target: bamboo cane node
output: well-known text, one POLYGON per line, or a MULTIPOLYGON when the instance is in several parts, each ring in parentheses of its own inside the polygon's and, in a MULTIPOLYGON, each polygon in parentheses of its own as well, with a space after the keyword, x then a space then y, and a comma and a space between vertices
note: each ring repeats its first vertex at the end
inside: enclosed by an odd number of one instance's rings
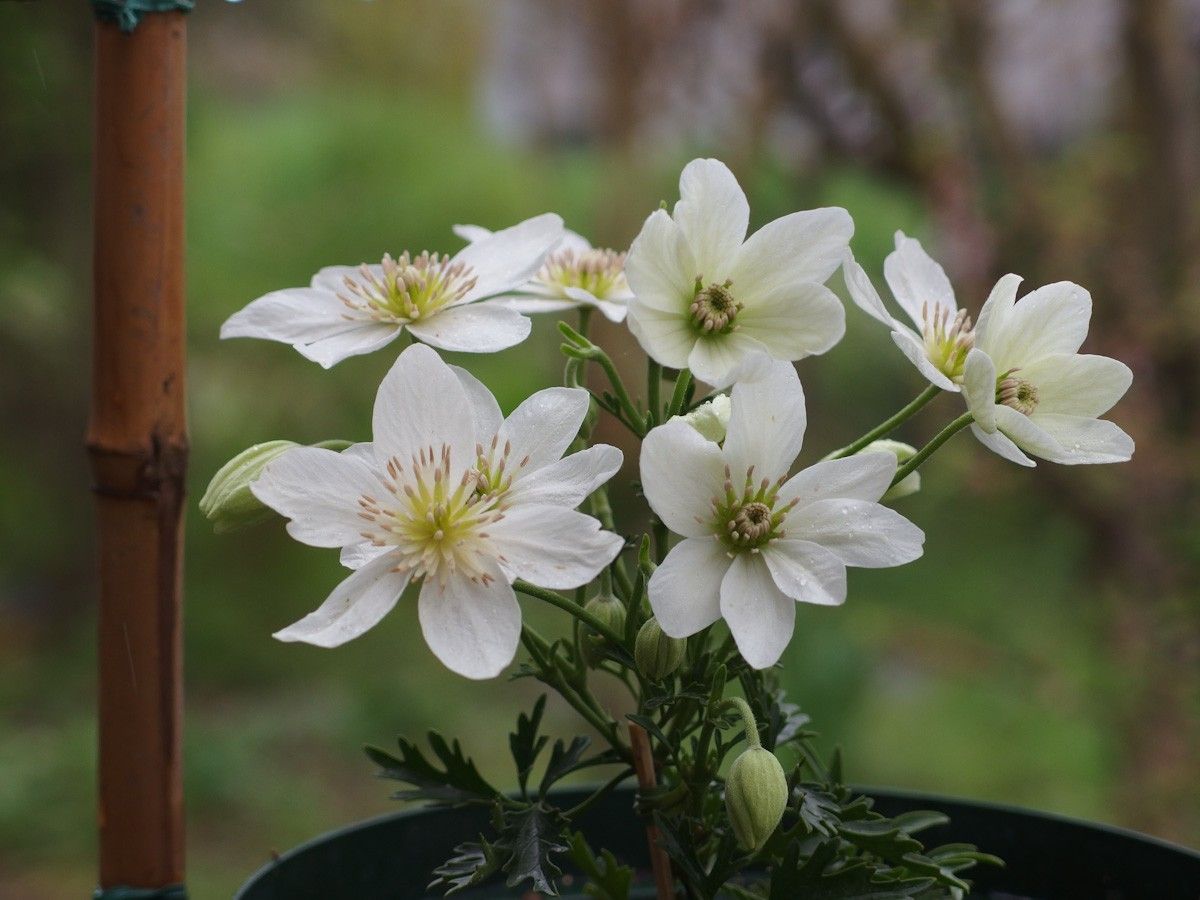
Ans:
POLYGON ((118 449, 89 442, 88 447, 93 477, 92 491, 95 495, 120 499, 157 501, 166 496, 182 496, 188 452, 186 443, 162 444, 156 441, 149 451, 142 448, 132 449, 118 449))
POLYGON ((122 32, 129 33, 135 30, 143 15, 147 13, 176 11, 187 12, 194 8, 194 0, 92 0, 93 14, 98 21, 116 23, 122 32))

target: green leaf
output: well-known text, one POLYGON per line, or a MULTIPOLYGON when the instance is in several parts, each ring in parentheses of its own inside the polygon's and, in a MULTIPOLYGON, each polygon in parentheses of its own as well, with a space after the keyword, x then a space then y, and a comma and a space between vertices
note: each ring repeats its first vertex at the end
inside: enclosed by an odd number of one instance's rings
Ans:
POLYGON ((912 900, 935 883, 931 878, 910 878, 901 873, 885 874, 860 861, 846 863, 840 859, 840 848, 836 839, 819 843, 809 857, 801 862, 800 844, 793 844, 781 863, 772 870, 770 900, 792 900, 801 896, 807 900, 912 900))
POLYGON ((905 859, 908 854, 918 853, 923 850, 922 844, 914 838, 900 830, 891 820, 880 819, 871 821, 845 822, 838 828, 839 836, 860 849, 873 854, 891 862, 899 862, 905 859))
POLYGON ((523 713, 518 716, 516 731, 509 734, 510 749, 517 769, 518 781, 522 797, 527 797, 527 781, 538 756, 549 740, 548 736, 538 734, 547 698, 543 693, 535 703, 531 713, 528 717, 523 713))
POLYGON ((890 820, 899 828, 910 835, 929 828, 949 824, 950 818, 942 812, 927 810, 915 810, 895 816, 890 820))
POLYGON ((445 894, 449 895, 481 883, 497 871, 500 866, 500 858, 496 848, 481 837, 479 843, 469 842, 458 845, 453 852, 457 854, 434 870, 435 880, 428 885, 429 890, 445 888, 445 894))
POLYGON ((561 818, 556 811, 538 804, 532 804, 524 809, 507 813, 503 841, 512 853, 503 870, 508 873, 506 885, 513 888, 526 880, 531 881, 534 890, 554 896, 558 894, 553 880, 562 873, 550 858, 552 854, 565 851, 568 847, 558 840, 562 830, 561 818))
POLYGON ((379 777, 389 778, 410 785, 410 789, 395 792, 392 799, 409 800, 424 800, 436 806, 456 806, 472 802, 489 801, 499 796, 499 792, 482 777, 471 760, 465 757, 457 740, 450 746, 437 732, 429 732, 428 741, 435 756, 443 764, 441 770, 425 757, 415 744, 402 737, 398 739, 400 757, 395 756, 379 748, 368 746, 364 751, 380 768, 379 777))
POLYGON ((559 780, 577 769, 582 767, 581 762, 582 755, 590 745, 590 738, 583 736, 574 737, 569 745, 565 745, 561 739, 555 741, 548 763, 539 788, 539 795, 544 796, 552 785, 559 780))
POLYGON ((583 892, 597 900, 628 900, 633 876, 633 869, 619 864, 611 852, 603 849, 601 857, 596 857, 581 832, 575 832, 569 838, 568 849, 571 859, 588 880, 583 892))

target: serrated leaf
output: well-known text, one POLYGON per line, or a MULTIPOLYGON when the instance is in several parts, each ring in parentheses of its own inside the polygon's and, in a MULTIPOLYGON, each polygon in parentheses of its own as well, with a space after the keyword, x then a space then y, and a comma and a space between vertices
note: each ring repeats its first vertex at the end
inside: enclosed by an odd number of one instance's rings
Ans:
POLYGON ((536 803, 522 810, 507 813, 504 842, 512 854, 503 871, 507 872, 506 886, 515 887, 525 880, 531 881, 534 890, 554 896, 558 894, 554 881, 562 872, 550 858, 552 854, 565 851, 568 847, 557 839, 561 832, 561 825, 555 812, 536 803))
POLYGON ((496 848, 481 838, 479 843, 469 842, 458 845, 454 850, 455 855, 433 871, 436 879, 427 886, 429 890, 445 888, 445 894, 449 895, 481 883, 499 870, 500 858, 496 848))
POLYGON ((637 714, 628 714, 626 718, 640 726, 663 745, 667 747, 671 747, 671 741, 655 722, 649 717, 637 714))
POLYGON ((464 755, 457 740, 450 746, 437 732, 430 732, 427 738, 432 750, 444 768, 440 769, 425 757, 415 744, 402 737, 398 739, 400 757, 395 756, 379 748, 368 746, 364 751, 380 768, 379 776, 411 785, 411 789, 398 791, 393 794, 393 799, 410 800, 424 800, 436 806, 455 806, 470 802, 489 801, 500 794, 482 777, 471 760, 464 755))
POLYGON ((543 693, 535 703, 531 713, 528 717, 523 713, 518 716, 516 731, 509 734, 510 749, 516 766, 519 786, 522 796, 527 796, 527 781, 538 756, 549 741, 549 736, 538 734, 547 698, 543 693))
POLYGON ((583 736, 575 736, 569 745, 565 745, 561 739, 556 740, 552 749, 539 789, 539 795, 544 796, 552 785, 559 780, 577 769, 583 767, 580 761, 583 754, 591 744, 590 738, 583 736))
POLYGON ((801 863, 798 845, 793 845, 779 866, 773 869, 769 900, 792 900, 801 896, 807 900, 912 900, 935 883, 931 878, 910 878, 899 875, 890 877, 857 860, 837 867, 830 865, 838 862, 839 848, 835 839, 820 843, 808 858, 801 863))
POLYGON ((604 849, 600 857, 596 857, 581 832, 575 832, 569 837, 568 850, 572 860, 588 880, 583 892, 597 900, 628 900, 633 876, 633 869, 619 864, 611 852, 604 849))

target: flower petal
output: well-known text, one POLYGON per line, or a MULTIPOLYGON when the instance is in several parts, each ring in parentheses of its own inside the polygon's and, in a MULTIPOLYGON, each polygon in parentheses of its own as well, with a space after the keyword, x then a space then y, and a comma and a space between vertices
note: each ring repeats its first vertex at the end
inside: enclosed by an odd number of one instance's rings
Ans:
POLYGON ((599 309, 606 318, 614 322, 620 322, 624 320, 628 311, 628 295, 622 295, 627 298, 618 302, 616 299, 602 299, 581 288, 573 286, 565 286, 562 291, 579 305, 587 305, 599 309))
POLYGON ((995 366, 990 356, 978 348, 972 348, 969 352, 965 363, 964 372, 963 395, 968 410, 974 416, 975 422, 980 429, 989 434, 996 432, 995 400, 996 396, 996 373, 995 366))
POLYGON ((588 392, 581 388, 556 387, 538 391, 525 400, 511 413, 498 430, 498 443, 501 448, 510 443, 510 463, 514 472, 519 465, 522 475, 526 475, 560 459, 577 435, 587 413, 590 400, 588 392))
POLYGON ((818 544, 808 541, 783 538, 773 540, 763 547, 761 554, 778 588, 786 595, 796 601, 829 606, 842 605, 847 594, 847 567, 836 554, 818 544))
POLYGON ((988 335, 994 331, 998 333, 1004 329, 1015 305, 1017 290, 1023 280, 1021 276, 1010 273, 1001 277, 993 287, 976 320, 976 347, 987 347, 988 335))
POLYGON ((470 267, 477 284, 461 299, 463 303, 511 291, 531 280, 544 263, 546 257, 562 239, 563 227, 562 218, 551 212, 527 220, 470 243, 455 255, 454 261, 470 267))
POLYGON ((896 328, 896 321, 887 310, 880 295, 862 266, 856 260, 848 250, 843 263, 843 277, 848 293, 856 305, 873 318, 892 329, 896 328))
POLYGON ((378 546, 366 540, 357 544, 348 545, 342 548, 339 555, 339 562, 345 567, 351 569, 358 569, 377 557, 393 550, 393 545, 378 546))
POLYGON ((677 369, 687 368, 690 354, 697 342, 697 337, 684 312, 666 312, 636 302, 630 305, 628 313, 628 327, 647 355, 664 366, 677 369))
POLYGON ((1036 385, 1038 393, 1037 417, 1050 413, 1094 418, 1107 412, 1126 392, 1132 383, 1132 372, 1124 363, 1100 355, 1052 354, 1022 368, 1020 376, 1036 385))
POLYGON ((343 333, 305 344, 295 344, 294 348, 303 356, 319 364, 327 369, 351 356, 367 354, 386 346, 399 337, 403 327, 397 324, 373 322, 343 333))
POLYGON ((1085 416, 1043 413, 1040 406, 1038 410, 1031 418, 1044 432, 1052 436, 1061 446, 1061 455, 1051 461, 1063 464, 1101 464, 1129 461, 1134 451, 1134 443, 1131 437, 1115 424, 1106 420, 1085 416))
POLYGON ((626 257, 625 272, 628 283, 636 298, 634 305, 649 307, 665 312, 684 315, 693 295, 697 267, 682 232, 666 211, 659 209, 648 216, 626 257))
POLYGON ((1023 297, 999 325, 992 321, 978 345, 992 357, 999 373, 1028 365, 1052 354, 1075 354, 1087 335, 1091 312, 1091 296, 1084 288, 1069 282, 1060 282, 1039 288, 1023 297))
POLYGON ((922 330, 926 319, 923 309, 932 315, 937 308, 944 308, 952 318, 958 307, 952 287, 942 267, 927 254, 919 241, 908 237, 898 230, 895 234, 895 250, 885 258, 884 267, 885 278, 894 295, 919 330, 922 330))
POLYGON ((543 587, 555 589, 571 589, 587 584, 616 557, 625 542, 621 536, 602 530, 598 520, 575 510, 557 506, 520 504, 507 509, 500 520, 488 529, 500 559, 501 567, 510 581, 520 578, 543 587))
POLYGON ((464 390, 472 410, 475 434, 477 442, 486 444, 499 430, 503 421, 503 415, 493 394, 486 386, 467 370, 451 364, 450 369, 458 379, 464 390))
POLYGON ((577 308, 581 305, 576 300, 546 297, 533 294, 515 294, 493 298, 486 301, 482 301, 479 305, 497 306, 526 315, 553 313, 577 308))
POLYGON ((336 647, 361 635, 374 626, 396 605, 409 580, 409 573, 395 571, 396 560, 392 554, 384 554, 372 560, 353 572, 339 584, 320 607, 297 622, 275 633, 274 638, 286 642, 302 642, 325 648, 336 647))
POLYGON ((924 539, 923 531, 899 513, 880 504, 867 501, 840 498, 819 501, 789 513, 784 523, 789 535, 817 543, 836 554, 847 565, 871 568, 889 567, 911 562, 921 556, 924 539))
POLYGON ((473 408, 461 381, 435 351, 423 345, 411 345, 403 351, 380 385, 373 410, 373 432, 376 457, 381 470, 394 455, 405 467, 423 451, 432 448, 437 455, 443 446, 450 447, 451 465, 450 481, 454 484, 475 461, 475 437, 473 408))
POLYGON ((720 586, 732 562, 722 546, 713 536, 687 538, 671 549, 664 561, 655 570, 648 582, 648 594, 651 607, 664 632, 672 637, 683 638, 698 632, 720 618, 720 586))
POLYGON ((495 232, 481 226, 470 224, 456 224, 452 226, 453 233, 457 236, 470 243, 473 243, 491 236, 495 232))
POLYGON ((310 282, 310 288, 323 290, 336 295, 346 289, 345 279, 350 278, 360 282, 363 278, 363 271, 365 267, 376 280, 383 280, 383 268, 381 264, 344 265, 338 265, 323 267, 313 276, 310 282))
POLYGON ((779 590, 761 554, 740 553, 736 556, 721 584, 720 595, 720 612, 727 623, 743 658, 754 668, 763 669, 775 664, 790 641, 794 630, 795 614, 795 601, 779 590))
POLYGON ((740 367, 746 363, 748 358, 758 355, 770 356, 766 346, 738 330, 728 334, 706 336, 697 339, 688 356, 686 364, 698 379, 719 389, 727 386, 735 380, 740 367))
POLYGON ((599 444, 565 457, 515 481, 509 494, 513 502, 547 504, 572 508, 577 507, 593 492, 612 477, 621 467, 623 459, 621 451, 609 445, 599 444))
POLYGON ((731 289, 735 297, 748 305, 756 299, 807 283, 823 284, 838 268, 848 251, 848 244, 854 230, 853 222, 845 209, 833 207, 795 212, 768 223, 749 237, 738 253, 736 262, 729 276, 733 283, 731 289))
POLYGON ((491 303, 474 303, 444 308, 428 318, 408 323, 407 327, 414 337, 441 350, 480 353, 498 352, 521 343, 530 334, 531 320, 511 309, 491 303))
POLYGON ((971 429, 974 436, 988 449, 1007 460, 1023 466, 1033 467, 1037 464, 1022 452, 1012 440, 998 430, 993 433, 986 432, 976 424, 972 424, 971 429))
POLYGON ((754 466, 756 479, 765 478, 773 481, 785 475, 800 452, 806 427, 805 399, 798 375, 790 362, 775 362, 761 378, 735 383, 730 395, 731 411, 723 453, 731 468, 735 486, 745 477, 749 467, 754 466))
POLYGON ((705 438, 683 419, 674 419, 649 431, 643 442, 640 457, 640 474, 643 493, 654 512, 674 533, 690 537, 700 537, 712 534, 708 523, 712 515, 710 500, 723 494, 725 460, 717 444, 705 438))
POLYGON ((832 291, 820 284, 796 282, 762 294, 752 301, 748 300, 737 316, 738 333, 753 338, 763 344, 775 359, 794 360, 826 352, 843 337, 845 329, 845 311, 842 303, 832 291))
POLYGON ((944 390, 957 392, 961 389, 948 377, 931 363, 927 356, 924 344, 907 327, 902 326, 891 333, 892 339, 899 349, 930 383, 944 390))
POLYGON ((778 492, 777 506, 795 501, 797 510, 819 501, 836 498, 853 499, 875 502, 886 492, 897 469, 897 457, 891 452, 861 452, 844 458, 821 461, 799 472, 785 483, 778 492))
POLYGON ((459 573, 450 576, 443 586, 435 579, 426 579, 421 589, 418 604, 419 621, 427 644, 436 657, 452 671, 473 680, 496 677, 514 658, 520 637, 521 612, 513 590, 497 568, 487 580, 472 580, 459 573))
POLYGON ((1062 462, 1063 449, 1057 440, 1045 431, 1029 417, 1006 405, 997 405, 995 409, 997 427, 1025 452, 1053 462, 1062 462))
POLYGON ((686 239, 696 265, 693 275, 701 275, 706 283, 720 283, 730 276, 746 234, 749 220, 749 203, 735 177, 725 164, 715 159, 696 159, 685 166, 680 177, 680 199, 675 205, 672 216, 686 239))
POLYGON ((290 520, 287 526, 288 533, 300 542, 319 547, 339 547, 361 541, 364 526, 358 501, 363 495, 381 497, 385 489, 370 465, 362 459, 325 449, 300 446, 288 450, 268 464, 258 479, 251 484, 252 493, 262 502, 290 520))

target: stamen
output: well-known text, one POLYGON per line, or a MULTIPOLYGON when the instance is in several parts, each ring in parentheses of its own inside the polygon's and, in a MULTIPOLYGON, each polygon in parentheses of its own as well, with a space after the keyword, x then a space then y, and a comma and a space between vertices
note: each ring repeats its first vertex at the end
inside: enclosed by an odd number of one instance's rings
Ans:
POLYGON ((736 329, 734 322, 743 305, 735 300, 729 289, 733 283, 727 279, 723 284, 710 284, 706 287, 702 287, 702 278, 697 276, 695 284, 694 298, 688 308, 692 327, 703 335, 716 334, 727 334, 736 329))

